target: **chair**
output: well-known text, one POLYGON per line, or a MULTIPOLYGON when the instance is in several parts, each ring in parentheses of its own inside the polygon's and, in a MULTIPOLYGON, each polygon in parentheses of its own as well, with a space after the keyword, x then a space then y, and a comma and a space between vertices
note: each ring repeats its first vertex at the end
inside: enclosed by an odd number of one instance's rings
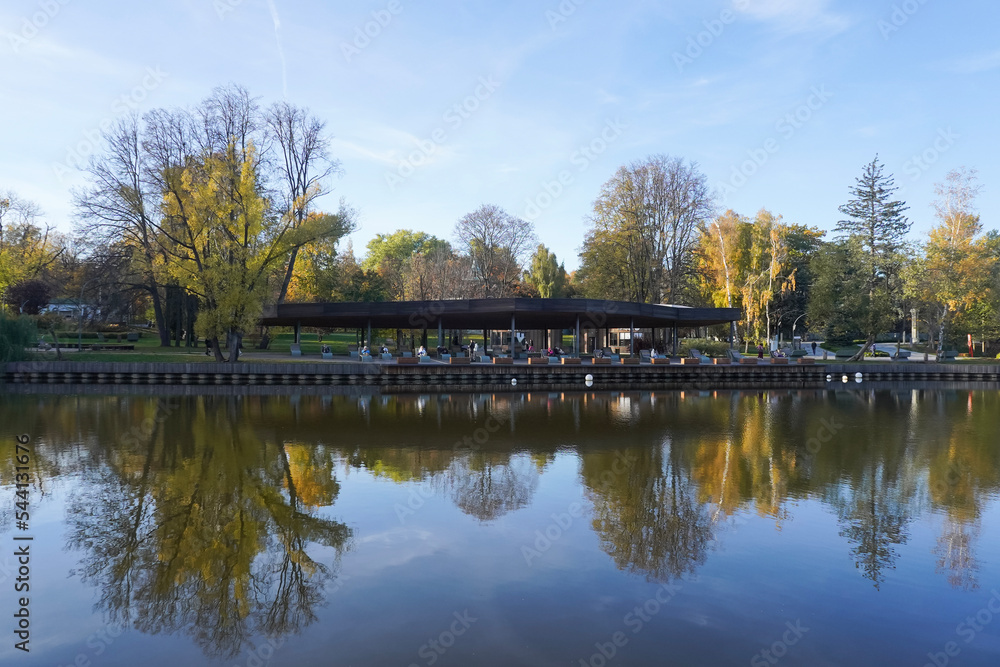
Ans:
POLYGON ((299 344, 292 343, 290 347, 291 356, 295 357, 298 356, 302 356, 301 348, 299 344))
POLYGON ((698 359, 702 364, 712 364, 711 358, 706 355, 702 354, 698 349, 692 348, 689 351, 689 357, 698 359))
POLYGON ((393 355, 390 353, 383 353, 380 355, 382 360, 385 360, 390 361, 393 359, 393 355))
POLYGON ((641 363, 649 363, 651 360, 651 354, 649 350, 640 350, 639 357, 641 363))

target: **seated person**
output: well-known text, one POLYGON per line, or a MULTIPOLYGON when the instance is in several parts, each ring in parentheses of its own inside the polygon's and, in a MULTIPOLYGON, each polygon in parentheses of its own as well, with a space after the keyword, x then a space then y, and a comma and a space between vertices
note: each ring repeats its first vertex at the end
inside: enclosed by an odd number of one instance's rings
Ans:
POLYGON ((368 346, 364 345, 360 350, 360 354, 361 356, 365 356, 370 355, 370 351, 368 346))
POLYGON ((322 354, 327 354, 331 353, 331 350, 329 345, 324 344, 321 349, 322 354))
POLYGON ((425 346, 421 345, 417 353, 417 357, 422 357, 427 355, 427 352, 425 346))
POLYGON ((389 350, 386 345, 383 345, 380 350, 380 353, 383 354, 388 354, 389 352, 389 350))
POLYGON ((598 358, 604 358, 605 354, 603 349, 598 348, 595 352, 595 357, 598 358))
POLYGON ((654 347, 650 352, 650 359, 655 359, 659 357, 658 353, 654 347))

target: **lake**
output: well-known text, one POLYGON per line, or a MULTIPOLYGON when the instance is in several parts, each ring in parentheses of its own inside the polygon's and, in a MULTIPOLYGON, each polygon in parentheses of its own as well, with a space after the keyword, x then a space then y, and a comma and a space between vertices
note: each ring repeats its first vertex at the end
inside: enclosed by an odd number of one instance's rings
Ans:
POLYGON ((829 390, 327 396, 0 395, 0 616, 4 617, 1 665, 113 666, 422 665, 811 665, 1000 666, 1000 391, 881 389, 839 385, 829 390), (21 608, 27 609, 30 654, 15 648, 21 608), (15 592, 24 548, 30 552, 28 592, 15 592), (31 476, 18 498, 17 473, 31 476))

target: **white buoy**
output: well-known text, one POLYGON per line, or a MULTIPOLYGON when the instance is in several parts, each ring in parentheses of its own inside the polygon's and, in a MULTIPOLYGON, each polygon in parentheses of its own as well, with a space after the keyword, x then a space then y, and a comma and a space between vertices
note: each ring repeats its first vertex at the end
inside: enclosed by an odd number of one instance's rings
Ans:
POLYGON ((832 381, 832 375, 827 374, 829 375, 826 376, 826 381, 828 382, 832 381))
POLYGON ((585 382, 585 386, 589 388, 593 387, 594 384, 593 380, 588 380, 586 381, 585 382))
POLYGON ((847 375, 844 375, 842 378, 842 382, 845 383, 849 382, 847 381, 849 380, 847 375))
POLYGON ((516 378, 512 378, 511 383, 512 386, 516 386, 517 384, 517 380, 516 378))
POLYGON ((863 376, 861 372, 857 372, 855 375, 855 378, 859 380, 861 380, 863 376))
POLYGON ((588 382, 593 382, 594 379, 592 374, 587 374, 585 377, 585 381, 588 382))

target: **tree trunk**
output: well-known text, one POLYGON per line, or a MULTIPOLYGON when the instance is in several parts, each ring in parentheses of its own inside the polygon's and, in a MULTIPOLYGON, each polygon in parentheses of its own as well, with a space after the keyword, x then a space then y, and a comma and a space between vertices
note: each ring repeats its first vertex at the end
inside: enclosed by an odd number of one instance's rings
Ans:
POLYGON ((242 342, 242 334, 237 332, 230 332, 228 336, 229 356, 228 363, 235 363, 239 361, 241 344, 242 342))
POLYGON ((225 362, 226 360, 222 353, 218 337, 213 337, 210 341, 212 347, 216 362, 221 363, 225 362))
POLYGON ((158 286, 155 281, 151 279, 148 289, 150 293, 154 313, 154 317, 159 335, 160 339, 160 347, 171 347, 170 334, 159 292, 158 286))
POLYGON ((863 361, 866 352, 874 345, 875 341, 875 335, 871 334, 867 339, 865 343, 859 351, 858 353, 851 357, 848 361, 852 362, 857 361, 863 361))
POLYGON ((286 298, 288 289, 294 272, 294 266, 297 258, 298 248, 294 248, 291 252, 285 275, 283 279, 277 302, 278 304, 282 304, 286 298))

